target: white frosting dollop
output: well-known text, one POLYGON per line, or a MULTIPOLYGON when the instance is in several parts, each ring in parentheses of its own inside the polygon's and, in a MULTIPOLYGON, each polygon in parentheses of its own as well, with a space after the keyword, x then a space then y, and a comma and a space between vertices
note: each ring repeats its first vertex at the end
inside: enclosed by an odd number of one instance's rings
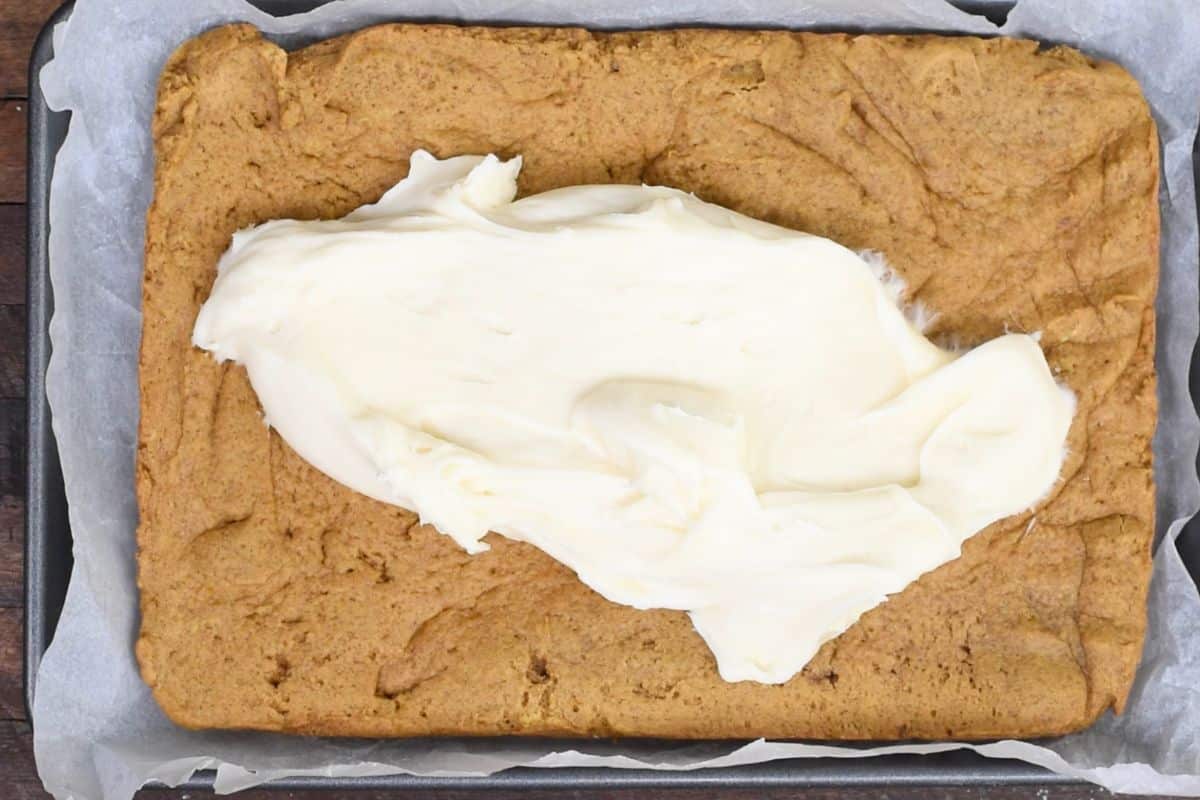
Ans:
POLYGON ((784 682, 804 667, 819 647, 922 574, 956 557, 965 539, 996 520, 1029 508, 1051 489, 1059 471, 1074 406, 1071 394, 1057 385, 1033 337, 1007 334, 959 356, 934 346, 907 320, 879 274, 857 254, 831 241, 753 220, 667 187, 581 185, 514 200, 521 161, 465 156, 441 161, 418 151, 408 176, 379 200, 335 221, 273 221, 236 234, 194 328, 194 343, 216 357, 244 364, 269 422, 300 455, 329 476, 366 495, 408 508, 475 554, 488 530, 533 544, 564 564, 604 597, 630 606, 687 610, 727 681, 784 682))

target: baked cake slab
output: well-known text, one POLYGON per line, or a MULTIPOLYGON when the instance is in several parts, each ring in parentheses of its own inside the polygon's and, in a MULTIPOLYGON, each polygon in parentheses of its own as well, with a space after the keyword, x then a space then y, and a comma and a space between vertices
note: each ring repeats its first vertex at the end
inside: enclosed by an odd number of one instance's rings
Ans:
POLYGON ((395 25, 372 28, 288 54, 243 24, 213 30, 180 46, 163 70, 153 128, 158 169, 147 226, 137 483, 142 626, 137 651, 143 675, 167 715, 184 726, 369 736, 547 734, 700 738, 928 739, 1042 736, 1076 730, 1125 701, 1141 650, 1155 513, 1150 444, 1155 425, 1154 306, 1158 267, 1158 144, 1148 107, 1126 71, 1075 52, 1021 40, 704 30, 594 34, 584 30, 395 25), (191 330, 233 231, 274 218, 335 218, 374 200, 405 175, 410 154, 421 147, 440 157, 463 154, 523 155, 522 194, 587 182, 670 185, 752 216, 883 254, 907 286, 908 299, 935 313, 934 339, 969 347, 1008 331, 1039 332, 1050 365, 1079 398, 1062 480, 1037 508, 994 524, 967 542, 961 558, 926 575, 825 645, 804 671, 783 686, 721 682, 710 653, 683 612, 636 610, 607 602, 544 553, 491 534, 489 552, 472 556, 406 511, 354 494, 306 464, 266 426, 244 371, 190 346, 191 330))

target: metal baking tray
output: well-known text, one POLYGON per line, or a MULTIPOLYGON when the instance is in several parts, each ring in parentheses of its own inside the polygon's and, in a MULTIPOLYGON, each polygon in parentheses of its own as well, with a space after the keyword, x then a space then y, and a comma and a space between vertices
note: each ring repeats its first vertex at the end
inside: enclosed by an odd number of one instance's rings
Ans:
MULTIPOLYGON (((69 114, 52 112, 46 105, 37 79, 39 70, 52 56, 52 28, 70 14, 71 2, 52 15, 36 42, 30 66, 29 99, 28 224, 28 401, 25 678, 27 703, 32 706, 37 668, 55 630, 63 606, 72 565, 71 538, 64 487, 45 392, 45 372, 50 353, 48 327, 54 306, 48 271, 49 189, 55 156, 65 137, 69 114)), ((913 786, 959 786, 1067 784, 1072 780, 1020 761, 987 759, 965 750, 926 756, 894 756, 859 759, 791 759, 738 767, 676 772, 598 768, 512 769, 486 777, 431 778, 405 775, 358 778, 297 777, 267 784, 282 789, 378 790, 493 789, 605 790, 623 788, 741 788, 913 786)), ((1014 3, 1003 0, 961 0, 954 5, 1001 22, 1014 3)), ((311 10, 326 0, 252 0, 258 7, 277 15, 311 10)), ((1184 534, 1179 545, 1195 577, 1200 569, 1200 536, 1184 534)), ((201 789, 212 787, 212 771, 197 773, 182 788, 201 789)), ((1193 396, 1200 385, 1200 370, 1193 367, 1193 396)))

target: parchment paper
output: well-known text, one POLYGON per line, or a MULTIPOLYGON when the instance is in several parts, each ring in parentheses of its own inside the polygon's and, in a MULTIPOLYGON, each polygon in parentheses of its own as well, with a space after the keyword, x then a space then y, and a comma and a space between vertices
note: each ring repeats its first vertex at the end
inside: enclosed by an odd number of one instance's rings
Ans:
POLYGON ((50 106, 74 112, 52 182, 50 256, 56 312, 51 325, 53 352, 47 383, 70 506, 76 564, 57 634, 39 669, 34 710, 35 755, 47 789, 60 798, 123 800, 149 779, 178 783, 198 768, 217 767, 217 790, 230 791, 284 775, 483 774, 520 764, 542 767, 574 765, 692 769, 804 756, 860 757, 870 754, 946 750, 968 745, 893 746, 868 750, 786 743, 659 745, 636 743, 498 740, 325 740, 259 734, 185 731, 165 720, 137 673, 131 649, 136 635, 133 466, 138 402, 136 367, 144 213, 151 194, 150 120, 158 71, 174 45, 222 21, 249 20, 288 47, 384 20, 423 18, 622 27, 709 24, 1001 33, 1067 43, 1126 65, 1140 81, 1157 116, 1164 149, 1164 241, 1157 358, 1161 411, 1155 447, 1160 536, 1150 597, 1150 627, 1145 657, 1125 716, 1106 716, 1088 731, 1039 745, 1010 741, 973 746, 985 756, 1019 758, 1120 791, 1200 794, 1200 599, 1177 554, 1173 540, 1200 502, 1195 460, 1200 428, 1188 390, 1189 359, 1197 337, 1197 224, 1191 155, 1200 104, 1200 15, 1189 0, 1021 0, 1002 29, 937 0, 660 1, 598 0, 560 4, 546 0, 344 0, 307 15, 273 19, 240 0, 78 0, 74 13, 54 34, 55 58, 40 77, 50 106))

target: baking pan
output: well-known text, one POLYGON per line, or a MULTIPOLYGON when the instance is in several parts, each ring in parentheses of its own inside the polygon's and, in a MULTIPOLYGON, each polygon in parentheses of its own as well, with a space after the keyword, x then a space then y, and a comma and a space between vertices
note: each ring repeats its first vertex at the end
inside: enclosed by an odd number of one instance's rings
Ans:
MULTIPOLYGON (((45 393, 45 372, 50 353, 48 326, 54 307, 49 279, 47 247, 50 179, 56 154, 66 134, 69 114, 52 112, 46 105, 37 79, 40 68, 52 57, 52 28, 70 13, 70 2, 53 14, 37 40, 30 65, 28 193, 28 410, 26 557, 26 701, 31 707, 38 665, 53 635, 64 601, 72 564, 71 539, 63 481, 45 393)), ((738 767, 678 772, 597 768, 532 769, 516 768, 485 777, 433 778, 405 775, 358 778, 301 777, 270 782, 269 786, 285 789, 513 789, 534 788, 566 790, 631 788, 722 788, 914 785, 931 786, 1070 783, 1068 778, 1020 761, 987 759, 966 750, 926 756, 903 755, 860 759, 791 759, 738 767)), ((1002 0, 978 0, 954 5, 1001 23, 1013 4, 1002 0)), ((260 8, 275 14, 298 13, 321 5, 323 0, 253 0, 260 8)), ((1193 533, 1182 536, 1178 545, 1195 578, 1200 569, 1200 537, 1193 533)), ((212 788, 213 772, 200 772, 182 786, 189 789, 212 788)), ((1193 396, 1200 385, 1200 370, 1193 359, 1193 396)))

